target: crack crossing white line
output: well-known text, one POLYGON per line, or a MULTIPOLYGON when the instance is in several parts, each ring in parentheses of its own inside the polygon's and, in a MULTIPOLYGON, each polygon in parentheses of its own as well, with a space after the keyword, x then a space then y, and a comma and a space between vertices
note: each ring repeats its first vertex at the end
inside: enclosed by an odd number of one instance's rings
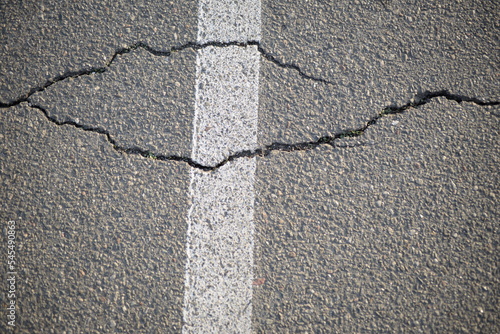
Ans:
MULTIPOLYGON (((188 214, 187 253, 183 333, 251 333, 254 227, 253 217, 254 209, 254 184, 256 161, 254 157, 232 161, 209 173, 192 168, 190 191, 192 203, 188 214)), ((243 150, 253 150, 257 148, 258 90, 260 52, 255 44, 247 47, 230 46, 225 48, 207 47, 197 51, 195 113, 192 150, 192 159, 204 165, 213 165, 230 155, 243 150)), ((260 40, 260 0, 232 1, 202 0, 200 4, 198 42, 217 41, 239 41, 260 40)))

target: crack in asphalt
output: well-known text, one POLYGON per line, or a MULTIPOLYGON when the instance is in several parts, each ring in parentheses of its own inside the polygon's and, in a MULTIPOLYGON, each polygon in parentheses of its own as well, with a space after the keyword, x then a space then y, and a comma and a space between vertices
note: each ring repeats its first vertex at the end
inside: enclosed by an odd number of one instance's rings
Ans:
POLYGON ((341 139, 359 137, 363 135, 367 129, 374 125, 382 118, 389 115, 401 114, 410 109, 417 108, 426 104, 439 97, 443 97, 458 103, 469 102, 482 106, 487 106, 500 105, 500 101, 483 101, 474 97, 469 97, 450 93, 446 90, 441 90, 432 92, 428 91, 421 94, 417 94, 412 100, 401 106, 388 106, 369 120, 362 126, 356 129, 350 129, 338 132, 332 135, 323 136, 315 141, 308 141, 290 144, 277 142, 252 150, 243 150, 229 156, 215 165, 211 166, 203 165, 191 158, 175 155, 168 155, 160 154, 134 146, 132 147, 126 147, 119 145, 116 141, 106 129, 78 123, 72 120, 60 121, 56 118, 50 115, 46 109, 39 105, 33 104, 28 100, 27 102, 29 107, 38 110, 43 113, 46 119, 59 126, 69 125, 86 131, 93 132, 104 135, 107 141, 112 145, 113 149, 121 153, 133 155, 138 155, 143 157, 161 161, 172 161, 185 162, 190 166, 205 171, 213 171, 236 159, 243 158, 250 158, 258 156, 267 156, 274 151, 282 151, 286 152, 301 151, 308 151, 322 145, 329 145, 333 147, 344 148, 356 147, 360 145, 337 145, 335 142, 341 139))
POLYGON ((141 48, 156 56, 170 57, 173 53, 188 49, 198 50, 209 47, 223 47, 236 46, 241 47, 256 46, 260 54, 267 60, 282 68, 295 70, 298 74, 306 79, 334 86, 334 82, 307 74, 298 65, 283 62, 264 50, 258 41, 238 42, 213 42, 200 44, 191 42, 174 47, 167 51, 156 50, 141 41, 126 48, 118 49, 111 58, 104 66, 76 71, 70 71, 49 80, 43 85, 33 88, 27 93, 16 100, 8 102, 0 102, 0 108, 8 108, 25 103, 30 107, 41 112, 47 120, 59 126, 72 126, 79 129, 104 135, 107 141, 112 145, 113 149, 121 153, 140 156, 156 160, 185 162, 190 166, 205 171, 213 171, 236 159, 246 157, 267 156, 274 151, 282 151, 287 152, 311 150, 321 145, 328 145, 342 148, 355 147, 360 145, 337 145, 335 142, 344 138, 352 138, 362 136, 367 129, 376 124, 378 120, 386 116, 403 113, 409 109, 419 107, 426 104, 439 97, 443 97, 458 103, 469 102, 481 106, 489 106, 500 105, 500 101, 483 101, 477 98, 450 93, 446 90, 428 91, 417 95, 403 106, 388 106, 357 129, 343 130, 332 135, 322 136, 318 140, 301 142, 290 144, 277 142, 252 150, 243 150, 229 156, 215 165, 209 166, 201 164, 191 158, 175 155, 168 155, 160 154, 136 146, 128 147, 119 145, 108 130, 100 127, 82 124, 72 120, 61 121, 50 115, 47 109, 31 102, 29 98, 37 92, 41 92, 56 83, 67 79, 97 73, 104 73, 118 57, 135 50, 141 48))
POLYGON ((126 54, 138 49, 143 49, 153 55, 163 57, 170 57, 174 53, 189 49, 194 50, 198 50, 210 47, 225 47, 236 46, 241 47, 256 46, 262 57, 267 60, 282 68, 295 70, 301 76, 307 79, 326 84, 334 85, 334 82, 310 75, 306 73, 298 66, 292 63, 286 63, 281 61, 264 49, 258 41, 239 42, 239 41, 224 42, 210 41, 212 42, 201 43, 189 42, 183 45, 175 46, 165 51, 155 49, 142 42, 138 42, 124 48, 118 49, 104 66, 98 67, 93 67, 76 71, 69 71, 48 80, 42 85, 34 87, 28 92, 16 99, 8 102, 0 102, 0 108, 6 108, 18 105, 24 102, 28 102, 29 97, 36 93, 40 92, 57 83, 66 79, 106 72, 119 56, 126 54))

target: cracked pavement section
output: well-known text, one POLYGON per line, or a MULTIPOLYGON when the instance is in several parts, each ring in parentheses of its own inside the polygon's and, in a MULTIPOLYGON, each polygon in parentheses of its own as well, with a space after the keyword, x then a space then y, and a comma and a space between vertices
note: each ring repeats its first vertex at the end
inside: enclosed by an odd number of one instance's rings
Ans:
MULTIPOLYGON (((206 166, 189 158, 189 134, 178 129, 187 129, 192 117, 190 101, 182 101, 180 92, 192 92, 186 96, 193 96, 193 88, 190 84, 193 80, 193 74, 188 70, 178 77, 165 75, 157 79, 156 68, 181 66, 190 69, 186 65, 192 63, 195 56, 192 52, 182 56, 173 57, 182 51, 197 50, 209 47, 256 47, 264 59, 282 68, 295 70, 302 78, 325 84, 334 84, 323 79, 304 73, 297 65, 284 63, 264 50, 257 41, 241 42, 219 42, 215 41, 201 44, 190 42, 164 51, 154 49, 142 42, 135 43, 128 47, 116 51, 105 66, 64 73, 48 80, 45 84, 31 88, 29 92, 14 100, 0 103, 0 108, 9 108, 26 102, 29 106, 42 112, 48 120, 58 125, 67 125, 104 135, 115 150, 129 154, 134 154, 163 161, 170 160, 187 162, 190 166, 206 170, 213 170, 236 158, 262 155, 277 149, 283 150, 284 145, 275 143, 264 148, 251 151, 236 152, 214 166, 206 166), (92 78, 100 74, 109 74, 112 78, 105 81, 92 78), (163 155, 157 142, 164 143, 169 147, 163 150, 171 153, 163 155), (162 81, 163 85, 154 90, 155 85, 145 80, 162 81), (79 90, 71 95, 66 92, 73 86, 78 86, 79 90), (134 53, 134 59, 121 60, 127 53, 134 53), (174 60, 166 62, 155 61, 154 56, 174 60), (151 69, 151 73, 144 73, 139 69, 144 66, 151 69), (136 54, 143 49, 153 57, 147 58, 147 54, 136 54), (132 142, 120 138, 122 134, 126 137, 133 138, 132 142), (165 109, 169 111, 168 116, 161 112, 165 109), (150 101, 150 105, 144 105, 143 100, 150 101), (116 122, 122 125, 118 132, 116 122), (157 101, 159 96, 165 97, 162 101, 157 101), (124 119, 123 115, 134 118, 124 119), (123 120, 128 127, 123 128, 123 120), (127 112, 134 109, 134 113, 127 112), (175 62, 178 57, 182 59, 175 62), (175 123, 170 120, 175 119, 175 123)), ((303 146, 299 144, 291 144, 289 148, 303 146)))
POLYGON ((403 106, 388 106, 367 121, 365 125, 352 129, 321 136, 316 140, 293 143, 274 142, 263 147, 233 153, 214 165, 204 165, 189 157, 189 142, 190 134, 187 130, 193 117, 189 98, 183 101, 181 92, 191 92, 188 96, 193 96, 193 73, 188 70, 178 77, 161 74, 160 78, 156 78, 157 68, 178 66, 189 68, 195 57, 195 53, 188 53, 185 58, 170 60, 174 54, 188 50, 198 50, 210 47, 256 47, 263 58, 283 69, 290 69, 306 80, 327 85, 334 85, 333 82, 306 73, 295 63, 285 63, 265 51, 259 42, 214 42, 199 44, 192 42, 164 51, 154 49, 142 42, 135 43, 128 47, 117 50, 104 67, 65 73, 47 81, 44 85, 32 88, 28 93, 13 101, 0 103, 0 108, 8 108, 27 102, 29 106, 42 112, 48 120, 58 125, 67 125, 104 135, 116 151, 162 161, 179 161, 186 162, 192 167, 208 171, 214 170, 237 158, 260 156, 265 156, 274 151, 310 150, 324 144, 334 145, 335 141, 348 137, 357 137, 363 135, 366 129, 376 124, 379 119, 387 115, 402 113, 411 108, 417 108, 437 97, 445 97, 458 103, 469 102, 482 106, 491 106, 500 105, 500 101, 483 101, 477 98, 453 94, 445 90, 418 94, 403 106), (96 84, 89 76, 109 72, 112 83, 98 81, 96 84), (136 57, 120 62, 122 56, 137 50, 143 50, 152 55, 144 60, 147 55, 133 53, 136 57), (78 90, 78 94, 70 95, 66 91, 73 86, 90 86, 78 90), (158 142, 166 144, 168 154, 162 154, 158 142), (163 82, 162 87, 157 87, 146 80, 163 82), (134 140, 128 142, 120 138, 122 134, 134 140), (154 56, 172 61, 156 62, 154 56), (140 70, 144 66, 152 70, 148 74, 140 70), (61 91, 51 89, 56 84, 61 87, 61 91), (160 95, 166 97, 161 102, 157 100, 160 95), (113 102, 118 100, 117 105, 122 107, 117 108, 113 102), (150 105, 145 105, 143 101, 149 101, 150 105), (164 109, 168 111, 168 115, 163 114, 164 109), (59 114, 66 113, 65 117, 59 114))
MULTIPOLYGON (((257 159, 255 281, 252 305, 254 330, 259 332, 500 332, 498 299, 500 295, 498 225, 499 147, 498 33, 496 1, 386 1, 359 0, 330 2, 262 1, 262 40, 239 46, 258 48, 261 54, 258 148, 233 154, 218 165, 241 157, 267 155, 257 159)), ((2 223, 15 218, 19 227, 19 327, 28 332, 70 332, 78 328, 86 332, 180 332, 182 321, 189 174, 193 167, 209 171, 219 166, 203 166, 190 159, 195 54, 196 20, 196 1, 170 2, 154 6, 134 1, 87 1, 57 5, 35 2, 0 3, 0 54, 5 61, 0 64, 0 191, 2 223), (174 164, 154 160, 180 160, 174 164)))
MULTIPOLYGON (((500 328, 499 310, 496 301, 500 295, 500 283, 497 277, 499 258, 498 228, 499 140, 498 106, 479 106, 473 103, 458 103, 437 96, 429 103, 402 113, 380 118, 359 137, 342 139, 349 149, 332 149, 326 144, 307 152, 276 153, 258 161, 256 216, 257 225, 256 274, 266 282, 254 289, 255 332, 343 333, 380 332, 456 332, 467 333, 498 332, 500 328)), ((297 2, 273 1, 263 3, 262 47, 283 61, 299 63, 302 70, 337 83, 333 86, 303 80, 291 70, 279 69, 266 62, 262 63, 261 92, 260 105, 261 145, 277 141, 285 143, 316 141, 319 133, 330 134, 359 128, 388 106, 403 106, 418 94, 443 90, 487 101, 500 101, 498 86, 499 60, 496 15, 498 3, 491 1, 462 2, 450 1, 409 1, 384 1, 386 8, 378 1, 297 2)))
POLYGON ((193 117, 193 102, 191 98, 194 94, 194 74, 190 65, 195 61, 195 53, 186 51, 171 57, 158 57, 140 49, 123 57, 116 57, 114 62, 107 68, 105 72, 79 76, 75 78, 69 77, 52 85, 29 98, 30 105, 36 105, 43 109, 60 123, 69 120, 88 127, 97 127, 105 129, 111 143, 118 151, 129 152, 135 147, 142 152, 168 152, 172 155, 188 156, 190 151, 191 133, 190 129, 193 117), (184 71, 173 71, 172 68, 180 68, 184 71))
POLYGON ((1 41, 0 46, 0 58, 12 60, 0 62, 0 96, 3 101, 17 99, 20 92, 25 92, 33 87, 52 79, 55 74, 94 68, 104 66, 118 46, 126 47, 140 40, 155 48, 159 48, 164 45, 180 45, 196 39, 196 19, 197 1, 186 0, 180 5, 172 1, 164 2, 153 7, 136 1, 115 1, 83 0, 76 3, 68 3, 28 1, 22 3, 0 2, 1 41))
POLYGON ((420 110, 383 118, 366 132, 364 140, 376 144, 343 150, 331 150, 324 146, 309 152, 278 153, 259 161, 260 177, 256 183, 257 205, 256 220, 260 222, 256 236, 257 277, 266 277, 266 283, 254 291, 254 302, 263 307, 256 309, 254 319, 257 331, 266 332, 378 332, 463 332, 464 328, 471 332, 497 332, 499 308, 497 301, 499 291, 498 266, 498 196, 500 149, 498 118, 484 113, 483 108, 470 104, 460 104, 438 97, 434 102, 422 106, 420 110))
POLYGON ((18 222, 18 292, 17 296, 18 308, 17 326, 28 332, 61 332, 81 328, 88 332, 114 329, 121 332, 181 329, 185 257, 184 242, 186 233, 185 214, 189 207, 188 199, 182 196, 187 190, 189 182, 189 166, 182 164, 159 164, 151 160, 135 161, 128 156, 122 156, 107 144, 104 137, 47 122, 44 116, 23 105, 18 105, 1 115, 0 132, 2 137, 1 200, 9 206, 1 211, 2 220, 10 217, 18 222))
MULTIPOLYGON (((14 218, 17 224, 18 259, 16 329, 21 332, 68 333, 78 331, 89 333, 115 332, 130 333, 175 333, 181 330, 185 262, 186 216, 189 205, 187 196, 190 168, 187 164, 164 164, 119 153, 106 141, 106 136, 49 122, 40 110, 28 107, 28 102, 6 109, 0 109, 0 199, 4 204, 0 213, 1 224, 14 218)), ((46 1, 0 2, 0 56, 0 101, 11 101, 60 74, 105 66, 115 51, 141 40, 158 49, 170 45, 181 45, 196 38, 196 1, 170 2, 152 4, 136 1, 84 1, 72 3, 46 1)), ((116 107, 113 111, 127 112, 122 118, 134 119, 133 111, 141 111, 142 104, 151 105, 144 85, 153 82, 157 90, 170 79, 172 97, 190 83, 180 82, 182 87, 177 87, 171 77, 184 79, 188 69, 172 70, 166 57, 153 57, 142 49, 133 54, 117 58, 107 73, 79 77, 59 82, 46 90, 53 92, 66 82, 93 83, 88 86, 71 86, 73 95, 83 88, 100 99, 110 93, 109 86, 116 83, 125 93, 121 100, 128 101, 135 110, 116 104, 119 99, 113 98, 116 107), (128 75, 134 87, 114 81, 117 75, 128 75), (141 101, 134 101, 134 90, 143 93, 141 101), (102 90, 92 92, 97 85, 102 90), (155 64, 161 68, 150 68, 155 64)), ((0 332, 7 332, 6 316, 2 310, 0 332)), ((118 124, 99 118, 101 124, 88 124, 93 127, 118 124)), ((168 96, 158 95, 159 103, 169 105, 168 96)), ((5 277, 5 265, 0 265, 0 276, 5 277)), ((0 243, 6 244, 5 234, 1 232, 0 243)), ((95 111, 84 115, 101 118, 95 111)), ((84 93, 78 102, 96 103, 100 101, 83 101, 84 93)), ((151 125, 140 119, 140 123, 154 130, 151 125)), ((142 109, 142 115, 149 117, 147 109, 142 109)), ((186 60, 178 57, 170 60, 182 62, 186 60)), ((61 114, 59 120, 66 121, 66 115, 61 114)), ((0 299, 6 301, 3 289, 0 299)), ((184 94, 176 102, 183 103, 184 94)))
POLYGON ((418 93, 443 90, 484 100, 500 101, 500 95, 497 82, 500 69, 500 57, 498 52, 491 52, 498 47, 496 16, 500 6, 494 1, 461 2, 451 1, 384 1, 390 10, 385 10, 379 1, 339 1, 334 3, 326 1, 295 2, 275 1, 263 2, 264 20, 262 47, 269 53, 278 57, 282 62, 299 64, 303 71, 336 83, 335 87, 302 80, 292 71, 279 69, 267 62, 262 62, 261 91, 273 94, 262 94, 260 110, 267 111, 261 113, 260 122, 270 124, 258 135, 263 145, 275 141, 290 143, 316 140, 317 136, 357 128, 360 120, 369 120, 374 114, 390 105, 401 106, 418 93))

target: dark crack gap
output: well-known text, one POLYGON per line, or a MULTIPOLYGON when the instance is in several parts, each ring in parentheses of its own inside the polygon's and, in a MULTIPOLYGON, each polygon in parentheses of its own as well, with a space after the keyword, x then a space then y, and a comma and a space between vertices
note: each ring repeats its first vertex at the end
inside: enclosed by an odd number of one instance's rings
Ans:
POLYGON ((33 104, 28 100, 26 101, 29 107, 40 111, 48 121, 59 126, 63 126, 68 125, 84 131, 92 132, 104 135, 107 140, 117 152, 133 155, 139 155, 145 158, 149 158, 164 161, 173 161, 184 162, 188 164, 192 167, 206 171, 212 170, 213 168, 202 165, 189 158, 180 156, 156 154, 151 151, 143 149, 137 146, 127 147, 119 145, 112 136, 109 131, 101 127, 97 127, 78 123, 72 120, 59 121, 58 119, 50 115, 47 109, 39 105, 33 104))
POLYGON ((241 47, 256 46, 262 57, 267 60, 282 68, 296 70, 298 74, 306 79, 331 85, 334 85, 334 82, 318 77, 313 76, 306 73, 297 65, 290 63, 286 63, 281 61, 271 54, 264 50, 259 41, 252 41, 242 42, 238 41, 224 42, 210 41, 212 42, 201 43, 189 42, 179 46, 175 46, 165 51, 155 49, 142 42, 135 43, 125 48, 118 49, 104 66, 98 67, 93 67, 76 71, 69 71, 48 80, 42 85, 34 87, 28 92, 15 100, 6 102, 0 102, 0 108, 7 108, 18 105, 24 102, 28 102, 29 97, 36 93, 41 92, 53 85, 59 82, 70 78, 74 78, 106 72, 118 57, 138 49, 143 49, 153 55, 163 57, 169 57, 174 53, 182 51, 187 49, 198 50, 210 47, 225 47, 236 46, 241 47))
POLYGON ((308 151, 316 148, 322 145, 329 145, 335 148, 348 148, 357 147, 362 145, 357 144, 353 145, 337 145, 336 141, 346 138, 353 138, 362 136, 367 129, 377 124, 378 120, 389 115, 401 114, 412 108, 417 108, 426 104, 439 97, 443 97, 458 103, 467 102, 474 103, 481 106, 491 106, 500 105, 500 101, 483 101, 478 98, 449 93, 447 90, 431 91, 427 91, 421 94, 417 94, 412 100, 401 106, 388 106, 369 120, 362 126, 356 129, 349 129, 330 135, 323 136, 315 141, 309 141, 290 144, 276 142, 254 150, 243 150, 229 156, 214 166, 210 166, 204 165, 188 157, 173 155, 166 155, 157 153, 135 146, 130 147, 120 146, 112 136, 109 131, 101 127, 92 126, 78 123, 72 120, 61 121, 50 115, 48 111, 44 107, 32 103, 27 99, 28 106, 41 112, 47 120, 58 126, 72 126, 78 129, 85 131, 97 133, 105 136, 106 140, 110 143, 115 151, 125 154, 134 155, 138 155, 143 157, 161 161, 174 161, 187 163, 191 167, 205 171, 213 171, 221 167, 230 162, 240 158, 250 158, 258 156, 267 156, 274 151, 290 152, 299 151, 308 151))

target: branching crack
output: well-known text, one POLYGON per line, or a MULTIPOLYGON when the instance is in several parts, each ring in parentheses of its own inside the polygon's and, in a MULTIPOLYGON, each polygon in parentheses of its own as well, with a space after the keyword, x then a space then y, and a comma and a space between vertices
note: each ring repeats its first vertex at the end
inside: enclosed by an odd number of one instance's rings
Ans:
POLYGON ((241 47, 256 46, 262 57, 280 67, 293 70, 306 79, 334 86, 334 82, 307 74, 298 66, 292 63, 284 63, 271 54, 264 50, 258 41, 235 42, 208 42, 202 44, 191 42, 163 51, 154 49, 141 41, 126 48, 119 49, 104 66, 76 71, 70 71, 49 80, 44 84, 34 88, 16 100, 8 102, 0 102, 0 108, 7 108, 26 103, 29 107, 40 111, 47 120, 59 126, 72 126, 79 129, 104 135, 107 141, 112 145, 113 149, 121 153, 140 156, 156 160, 185 162, 190 166, 205 171, 213 171, 236 159, 247 157, 266 156, 275 151, 282 151, 287 152, 311 150, 321 145, 329 145, 333 147, 355 147, 360 145, 337 145, 336 141, 346 138, 350 138, 362 136, 368 128, 376 124, 379 119, 389 115, 400 114, 412 108, 416 108, 428 103, 435 98, 442 97, 459 103, 470 102, 482 106, 489 106, 500 105, 500 101, 483 101, 477 98, 454 94, 442 90, 417 94, 412 100, 401 106, 389 106, 385 108, 359 128, 341 131, 332 135, 323 136, 315 141, 309 141, 290 144, 276 142, 253 150, 243 150, 229 156, 213 166, 204 165, 188 157, 159 154, 136 146, 128 147, 119 145, 107 129, 79 123, 72 120, 61 121, 51 115, 44 107, 32 103, 29 98, 37 92, 41 92, 56 83, 66 79, 106 72, 116 59, 120 56, 140 48, 156 56, 168 57, 177 52, 188 49, 197 50, 209 47, 223 47, 236 46, 241 47))

